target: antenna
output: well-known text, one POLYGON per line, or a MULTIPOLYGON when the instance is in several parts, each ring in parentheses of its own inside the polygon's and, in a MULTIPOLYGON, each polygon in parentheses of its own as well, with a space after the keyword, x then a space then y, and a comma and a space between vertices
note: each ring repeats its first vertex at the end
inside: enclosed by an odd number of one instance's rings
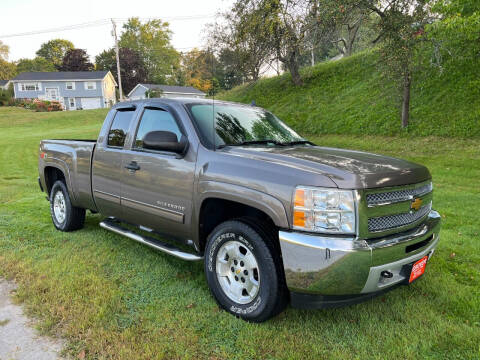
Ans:
MULTIPOLYGON (((211 50, 212 71, 212 89, 213 93, 212 102, 212 125, 213 139, 212 137, 213 143, 213 151, 216 151, 216 136, 215 105, 215 83, 214 79, 215 67, 215 61, 214 54, 212 48, 210 48, 211 50)), ((214 31, 216 31, 216 21, 215 19, 215 24, 214 31)))

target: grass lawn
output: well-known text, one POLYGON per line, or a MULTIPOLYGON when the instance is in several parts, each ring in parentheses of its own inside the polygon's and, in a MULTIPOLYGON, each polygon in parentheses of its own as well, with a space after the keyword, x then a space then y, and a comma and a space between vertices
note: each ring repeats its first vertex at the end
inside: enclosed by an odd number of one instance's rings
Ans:
POLYGON ((0 276, 13 279, 20 285, 15 298, 24 303, 29 314, 38 318, 40 331, 65 337, 68 341, 67 353, 76 357, 85 353, 87 359, 151 359, 164 358, 255 359, 283 358, 314 359, 330 358, 405 359, 428 358, 475 359, 480 358, 480 236, 480 150, 479 141, 442 138, 394 138, 374 136, 365 137, 332 135, 311 137, 317 144, 366 150, 405 158, 428 165, 433 175, 435 188, 434 206, 443 216, 441 241, 424 277, 409 287, 402 287, 366 303, 340 309, 304 311, 288 308, 283 314, 264 324, 249 324, 219 310, 208 290, 201 263, 190 263, 171 257, 99 228, 100 215, 88 214, 85 229, 71 233, 56 232, 51 222, 48 204, 37 185, 37 161, 39 140, 46 138, 96 138, 106 112, 102 110, 52 113, 35 113, 24 109, 0 108, 0 276))

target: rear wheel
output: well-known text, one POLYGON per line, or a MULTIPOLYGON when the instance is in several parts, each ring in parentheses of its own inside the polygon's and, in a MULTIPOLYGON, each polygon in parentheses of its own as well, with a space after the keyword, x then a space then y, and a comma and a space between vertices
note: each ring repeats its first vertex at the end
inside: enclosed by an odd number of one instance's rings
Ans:
POLYGON ((85 209, 72 206, 67 189, 63 181, 59 180, 54 183, 54 184, 50 193, 50 210, 53 223, 56 228, 61 231, 71 231, 83 228, 85 219, 85 209))
POLYGON ((244 222, 235 220, 225 222, 216 227, 208 238, 205 254, 205 268, 207 281, 213 295, 220 306, 231 313, 248 321, 261 322, 266 320, 283 310, 286 303, 286 295, 281 262, 270 239, 266 238, 265 234, 244 222))

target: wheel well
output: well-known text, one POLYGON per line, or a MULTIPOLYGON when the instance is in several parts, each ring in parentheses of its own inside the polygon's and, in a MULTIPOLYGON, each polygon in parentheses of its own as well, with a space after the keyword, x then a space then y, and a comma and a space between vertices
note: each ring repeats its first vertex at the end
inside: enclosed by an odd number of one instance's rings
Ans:
POLYGON ((54 183, 58 180, 62 180, 66 185, 65 177, 62 171, 57 168, 53 167, 45 167, 44 172, 45 176, 46 190, 48 195, 49 195, 54 183))
MULTIPOLYGON (((203 201, 199 216, 199 243, 201 252, 205 249, 207 237, 217 225, 228 220, 242 218, 252 226, 257 227, 261 225, 262 231, 270 231, 274 232, 277 228, 272 219, 264 212, 256 208, 237 202, 216 198, 210 198, 203 201), (255 221, 247 221, 250 219, 255 221)), ((274 235, 278 243, 278 235, 274 233, 274 235)))

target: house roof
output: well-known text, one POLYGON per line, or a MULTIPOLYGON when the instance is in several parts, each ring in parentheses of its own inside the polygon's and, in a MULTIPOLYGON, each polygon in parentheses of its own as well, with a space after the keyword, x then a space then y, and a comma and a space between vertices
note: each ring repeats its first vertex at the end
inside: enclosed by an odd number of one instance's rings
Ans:
POLYGON ((0 86, 2 87, 6 85, 9 81, 10 80, 0 80, 0 86))
POLYGON ((189 86, 172 86, 168 85, 150 84, 145 84, 141 83, 143 84, 138 84, 137 86, 139 85, 144 87, 150 90, 153 89, 159 89, 163 91, 165 93, 173 93, 190 94, 205 95, 205 93, 193 87, 189 86))
POLYGON ((100 80, 104 78, 110 71, 77 71, 75 72, 24 72, 17 75, 12 81, 53 81, 60 80, 100 80))

